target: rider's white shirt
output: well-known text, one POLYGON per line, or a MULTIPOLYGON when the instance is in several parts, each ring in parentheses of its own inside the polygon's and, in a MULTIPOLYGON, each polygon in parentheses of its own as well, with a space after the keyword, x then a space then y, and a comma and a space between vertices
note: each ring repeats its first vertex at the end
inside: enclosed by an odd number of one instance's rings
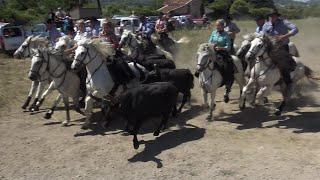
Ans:
POLYGON ((89 34, 87 33, 89 32, 85 32, 81 33, 79 30, 74 38, 75 41, 78 42, 81 40, 84 40, 90 38, 89 34))

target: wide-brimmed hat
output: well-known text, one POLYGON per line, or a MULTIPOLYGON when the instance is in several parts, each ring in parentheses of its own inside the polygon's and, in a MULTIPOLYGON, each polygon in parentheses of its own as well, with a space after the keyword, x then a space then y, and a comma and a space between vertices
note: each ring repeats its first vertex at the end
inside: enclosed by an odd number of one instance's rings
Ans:
POLYGON ((272 9, 267 15, 267 16, 276 15, 277 16, 281 16, 281 15, 276 9, 272 9))
POLYGON ((98 21, 98 19, 94 16, 90 16, 92 17, 88 18, 88 20, 94 21, 98 21))
POLYGON ((265 16, 259 15, 260 16, 256 16, 254 20, 257 21, 263 19, 265 19, 265 16))
POLYGON ((225 15, 223 19, 228 20, 233 20, 233 18, 229 15, 225 15))

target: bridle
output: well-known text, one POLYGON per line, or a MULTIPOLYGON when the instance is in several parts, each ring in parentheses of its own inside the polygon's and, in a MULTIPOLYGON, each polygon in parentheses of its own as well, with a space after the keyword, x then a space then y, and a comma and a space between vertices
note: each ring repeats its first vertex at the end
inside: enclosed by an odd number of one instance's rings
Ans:
POLYGON ((264 54, 266 52, 267 48, 265 44, 265 42, 263 38, 259 37, 259 38, 263 43, 263 44, 262 48, 255 46, 257 47, 254 47, 251 51, 250 48, 248 52, 251 53, 255 58, 258 53, 259 52, 263 49, 263 53, 261 54, 264 54), (260 48, 258 51, 257 48, 260 48), (254 53, 255 52, 257 53, 254 53))
MULTIPOLYGON (((87 66, 90 63, 98 56, 99 52, 96 52, 95 56, 93 57, 92 58, 89 52, 89 48, 82 45, 79 45, 86 49, 86 52, 82 60, 76 59, 75 60, 75 61, 80 62, 80 67, 84 66, 83 65, 87 66), (88 63, 84 63, 84 61, 87 56, 89 57, 89 61, 88 63)), ((86 84, 89 84, 95 73, 99 70, 102 65, 103 65, 104 61, 101 61, 101 64, 95 69, 91 75, 90 79, 87 82, 86 80, 86 84)))
POLYGON ((49 53, 47 53, 47 59, 45 58, 44 53, 39 53, 39 55, 37 56, 36 55, 33 57, 36 57, 43 59, 39 62, 41 62, 41 65, 39 67, 38 72, 34 71, 32 72, 40 74, 39 73, 39 71, 44 61, 45 62, 47 63, 47 66, 45 70, 49 72, 50 77, 55 78, 61 78, 63 75, 63 80, 57 87, 57 89, 60 88, 63 83, 64 83, 66 76, 67 69, 65 67, 65 70, 60 74, 56 76, 54 76, 54 74, 58 68, 59 68, 61 64, 64 64, 64 62, 60 62, 54 69, 53 67, 53 71, 51 71, 50 66, 50 58, 51 54, 49 53))

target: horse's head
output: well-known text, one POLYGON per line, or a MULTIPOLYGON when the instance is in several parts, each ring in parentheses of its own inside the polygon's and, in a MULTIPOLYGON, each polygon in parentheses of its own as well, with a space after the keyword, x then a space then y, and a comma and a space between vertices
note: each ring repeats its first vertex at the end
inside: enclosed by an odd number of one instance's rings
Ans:
POLYGON ((68 36, 64 36, 60 38, 59 39, 55 46, 55 49, 59 52, 63 53, 64 50, 71 48, 74 46, 74 41, 71 37, 67 35, 68 36))
POLYGON ((77 49, 75 50, 75 54, 74 59, 72 63, 71 68, 75 70, 80 70, 84 64, 85 65, 88 64, 88 63, 90 59, 88 58, 86 57, 88 57, 89 49, 89 45, 87 44, 80 44, 82 45, 78 45, 77 49))
POLYGON ((40 46, 48 46, 49 42, 49 40, 45 37, 35 36, 29 36, 15 52, 13 55, 14 58, 28 57, 33 55, 36 53, 36 49, 40 46))
POLYGON ((240 59, 244 59, 246 54, 247 54, 247 53, 251 46, 251 41, 247 39, 245 39, 241 44, 241 46, 237 52, 236 53, 236 57, 237 55, 240 59))
POLYGON ((210 47, 208 43, 204 43, 200 45, 198 50, 197 53, 197 63, 196 70, 200 72, 202 72, 207 66, 210 62, 211 61, 215 61, 217 59, 215 50, 212 50, 214 49, 210 47))
POLYGON ((120 47, 124 46, 128 46, 132 41, 133 37, 134 38, 133 34, 129 31, 128 30, 124 30, 124 31, 121 36, 120 42, 119 43, 120 47))
POLYGON ((97 58, 103 58, 99 60, 108 59, 113 56, 114 56, 115 52, 111 44, 107 42, 101 42, 100 39, 87 39, 89 40, 84 40, 79 42, 77 48, 75 52, 75 55, 71 68, 75 70, 79 70, 83 65, 87 65, 88 64, 92 61, 97 58))
POLYGON ((268 44, 266 40, 267 36, 265 35, 257 35, 251 42, 251 46, 248 51, 246 55, 245 54, 245 58, 248 62, 253 59, 257 57, 261 56, 265 53, 268 46, 268 44))
POLYGON ((32 57, 31 62, 31 67, 29 73, 29 79, 33 81, 38 80, 42 77, 40 76, 45 73, 47 69, 47 63, 44 58, 43 55, 40 50, 36 50, 36 54, 32 57))

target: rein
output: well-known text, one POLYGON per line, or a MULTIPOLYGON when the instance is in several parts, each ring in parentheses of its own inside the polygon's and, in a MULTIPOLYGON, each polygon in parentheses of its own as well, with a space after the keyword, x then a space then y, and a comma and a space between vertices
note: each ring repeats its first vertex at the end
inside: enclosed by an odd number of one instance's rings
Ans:
POLYGON ((200 64, 202 63, 196 64, 200 66, 200 70, 198 71, 202 72, 207 69, 209 69, 211 71, 211 75, 202 83, 205 83, 209 81, 211 78, 211 82, 212 80, 213 72, 216 68, 214 65, 212 69, 210 68, 210 64, 213 63, 213 60, 211 60, 209 54, 208 57, 205 63, 204 64, 200 64))

